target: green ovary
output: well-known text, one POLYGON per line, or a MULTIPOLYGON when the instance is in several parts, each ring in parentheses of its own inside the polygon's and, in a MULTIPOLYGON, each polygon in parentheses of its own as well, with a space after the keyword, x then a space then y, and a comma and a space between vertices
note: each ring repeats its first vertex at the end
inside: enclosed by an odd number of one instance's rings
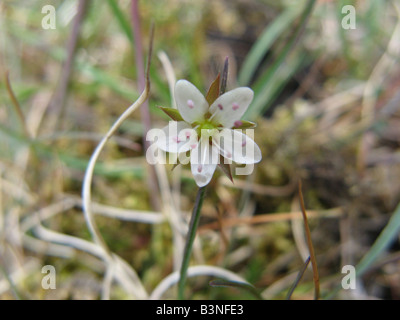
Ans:
POLYGON ((197 131, 198 136, 200 137, 203 135, 212 136, 216 131, 218 126, 211 122, 207 120, 203 121, 205 122, 200 123, 196 131, 197 131))

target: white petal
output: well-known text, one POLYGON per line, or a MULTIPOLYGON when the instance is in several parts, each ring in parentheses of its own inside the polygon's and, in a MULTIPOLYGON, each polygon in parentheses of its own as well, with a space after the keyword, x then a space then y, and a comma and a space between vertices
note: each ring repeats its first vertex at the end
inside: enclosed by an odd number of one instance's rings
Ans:
POLYGON ((195 132, 190 125, 185 122, 181 121, 180 122, 174 121, 170 121, 168 125, 162 129, 161 133, 156 142, 156 145, 162 150, 166 152, 179 153, 188 151, 190 148, 190 144, 189 139, 185 138, 187 137, 186 132, 195 132))
POLYGON ((225 93, 216 99, 210 108, 210 112, 212 115, 212 119, 222 125, 226 128, 232 128, 236 121, 240 120, 250 104, 253 98, 254 93, 250 88, 246 87, 240 87, 225 93))
POLYGON ((196 148, 191 151, 191 170, 197 185, 200 187, 207 185, 210 181, 214 173, 219 160, 219 156, 217 148, 214 146, 210 145, 208 139, 202 138, 196 148))
POLYGON ((175 98, 178 109, 182 117, 186 122, 191 123, 204 119, 204 115, 208 110, 209 106, 205 98, 202 94, 194 85, 189 82, 185 80, 178 80, 175 86, 175 98))
POLYGON ((219 151, 222 156, 226 158, 234 161, 240 164, 253 164, 259 162, 262 158, 261 151, 257 144, 251 138, 244 134, 239 130, 224 129, 213 137, 213 144, 215 144, 219 151))

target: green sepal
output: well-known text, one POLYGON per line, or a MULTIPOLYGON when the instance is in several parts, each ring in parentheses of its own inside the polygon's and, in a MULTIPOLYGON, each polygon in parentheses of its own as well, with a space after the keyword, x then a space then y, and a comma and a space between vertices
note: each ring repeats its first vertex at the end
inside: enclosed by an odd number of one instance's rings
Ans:
POLYGON ((176 121, 184 121, 184 120, 177 109, 168 107, 164 107, 160 106, 158 107, 163 111, 172 119, 176 121))
POLYGON ((256 123, 249 121, 243 120, 239 120, 242 124, 239 126, 234 126, 233 129, 244 129, 255 128, 257 126, 256 123))

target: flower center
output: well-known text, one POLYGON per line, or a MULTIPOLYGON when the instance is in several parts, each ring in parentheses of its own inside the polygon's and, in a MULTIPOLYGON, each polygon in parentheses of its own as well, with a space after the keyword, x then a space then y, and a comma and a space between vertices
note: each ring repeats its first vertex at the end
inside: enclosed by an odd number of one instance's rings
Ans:
POLYGON ((208 120, 204 120, 204 122, 200 123, 196 129, 197 129, 197 133, 199 137, 206 136, 210 137, 214 135, 217 131, 217 127, 219 127, 210 121, 210 120, 206 119, 208 120))
POLYGON ((213 124, 207 121, 208 122, 204 122, 206 123, 200 125, 200 128, 203 129, 207 130, 214 129, 217 127, 213 124))

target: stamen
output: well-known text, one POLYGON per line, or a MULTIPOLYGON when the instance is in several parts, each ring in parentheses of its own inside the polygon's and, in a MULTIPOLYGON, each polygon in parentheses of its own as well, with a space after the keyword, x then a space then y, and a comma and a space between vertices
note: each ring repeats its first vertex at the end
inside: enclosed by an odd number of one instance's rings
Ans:
POLYGON ((188 107, 191 109, 195 108, 194 107, 194 102, 193 101, 189 99, 187 102, 188 107))
POLYGON ((237 109, 239 109, 239 105, 237 103, 233 103, 232 108, 235 112, 237 109))

